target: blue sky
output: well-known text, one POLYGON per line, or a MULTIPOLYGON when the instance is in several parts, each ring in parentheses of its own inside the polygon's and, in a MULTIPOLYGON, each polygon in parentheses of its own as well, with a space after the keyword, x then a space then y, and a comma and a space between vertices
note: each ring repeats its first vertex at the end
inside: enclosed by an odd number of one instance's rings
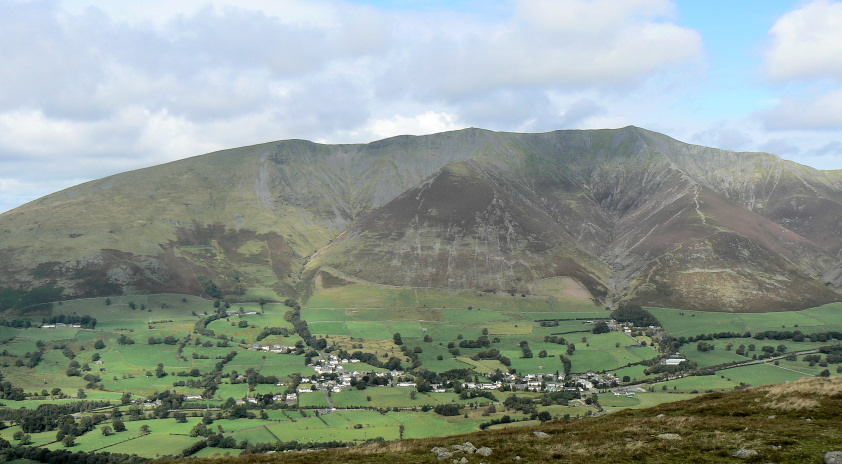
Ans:
POLYGON ((150 0, 140 2, 122 0, 0 0, 0 170, 0 213, 49 193, 90 179, 221 149, 287 138, 304 138, 322 142, 366 142, 400 134, 423 134, 472 126, 497 130, 530 132, 638 125, 687 142, 740 151, 765 151, 820 169, 842 169, 842 2, 827 0, 780 1, 602 0, 325 1, 313 0, 150 0))

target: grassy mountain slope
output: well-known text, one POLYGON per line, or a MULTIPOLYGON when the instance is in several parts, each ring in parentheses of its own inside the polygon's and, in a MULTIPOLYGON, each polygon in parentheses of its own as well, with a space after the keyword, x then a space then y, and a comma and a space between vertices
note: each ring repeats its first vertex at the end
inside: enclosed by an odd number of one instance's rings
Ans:
POLYGON ((504 290, 521 293, 535 280, 556 275, 574 276, 592 292, 606 294, 602 283, 609 270, 558 227, 552 217, 540 208, 540 199, 495 173, 483 170, 479 163, 470 161, 446 166, 436 175, 358 221, 349 232, 321 252, 310 264, 312 271, 326 264, 371 281, 391 284, 454 288, 473 288, 494 291, 504 290))
POLYGON ((293 295, 308 289, 320 266, 326 265, 377 283, 524 292, 538 278, 570 275, 585 285, 598 300, 614 303, 622 300, 699 309, 758 310, 799 308, 841 299, 825 282, 842 286, 842 227, 842 178, 836 172, 815 170, 765 154, 737 153, 685 144, 632 126, 625 129, 518 134, 471 129, 419 137, 402 136, 361 145, 326 145, 293 139, 218 152, 97 180, 44 197, 0 216, 0 306, 19 306, 42 298, 175 291, 198 294, 213 292, 216 285, 224 295, 253 299, 293 295))
MULTIPOLYGON (((608 293, 608 303, 627 299, 637 303, 710 310, 764 310, 804 308, 840 298, 818 278, 836 261, 826 249, 729 199, 722 175, 707 178, 691 175, 707 157, 726 157, 718 150, 699 151, 661 135, 633 128, 612 131, 574 131, 543 134, 498 134, 498 144, 479 149, 468 163, 447 166, 425 182, 353 224, 351 229, 307 264, 311 273, 324 264, 373 281, 402 285, 419 285, 521 292, 533 280, 561 274, 579 279, 599 300, 608 293)), ((833 243, 833 237, 824 237, 823 244, 833 243)))
MULTIPOLYGON (((766 462, 789 463, 822 462, 826 452, 842 449, 842 379, 811 378, 795 382, 725 393, 717 393, 640 410, 625 410, 600 417, 575 421, 554 421, 538 426, 500 429, 444 438, 397 441, 339 450, 225 458, 228 463, 373 463, 377 462, 410 463, 450 462, 450 458, 440 462, 431 449, 437 446, 450 448, 468 441, 476 447, 490 447, 493 453, 485 457, 474 454, 455 453, 452 458, 466 457, 467 462, 503 463, 586 462, 604 463, 649 462, 662 463, 685 462, 713 463, 734 462, 766 462), (534 432, 542 432, 548 436, 539 436, 534 432), (743 458, 734 457, 742 451, 743 458)), ((217 462, 213 460, 198 460, 193 462, 217 462)))
POLYGON ((267 289, 266 297, 293 293, 298 271, 311 253, 328 243, 361 212, 381 205, 449 162, 468 158, 484 134, 476 131, 425 137, 400 137, 364 145, 321 145, 306 141, 290 140, 223 151, 92 181, 42 198, 0 216, 0 277, 5 287, 24 290, 53 286, 63 289, 63 297, 161 291, 203 292, 196 276, 210 277, 229 296, 253 287, 267 289))

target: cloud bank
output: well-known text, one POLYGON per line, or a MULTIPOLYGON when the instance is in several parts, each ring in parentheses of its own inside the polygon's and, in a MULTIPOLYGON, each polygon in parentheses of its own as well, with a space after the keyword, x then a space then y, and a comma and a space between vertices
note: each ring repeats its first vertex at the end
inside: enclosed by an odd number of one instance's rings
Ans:
MULTIPOLYGON (((366 142, 394 135, 429 133, 471 126, 514 131, 540 131, 567 128, 617 127, 631 123, 685 138, 693 134, 720 143, 749 148, 788 138, 782 131, 829 130, 842 126, 839 90, 825 84, 808 95, 790 94, 743 120, 705 121, 680 105, 702 86, 709 63, 702 33, 681 24, 678 8, 668 0, 499 0, 477 3, 482 9, 382 8, 353 2, 288 0, 195 0, 173 1, 15 0, 0 3, 0 165, 0 212, 57 189, 85 180, 216 150, 286 138, 305 138, 325 142, 366 142), (789 116, 807 110, 811 117, 789 116)), ((770 30, 770 42, 763 63, 771 82, 839 82, 842 76, 840 4, 817 0, 785 14, 770 30), (811 43, 811 54, 802 53, 803 43, 811 43)))

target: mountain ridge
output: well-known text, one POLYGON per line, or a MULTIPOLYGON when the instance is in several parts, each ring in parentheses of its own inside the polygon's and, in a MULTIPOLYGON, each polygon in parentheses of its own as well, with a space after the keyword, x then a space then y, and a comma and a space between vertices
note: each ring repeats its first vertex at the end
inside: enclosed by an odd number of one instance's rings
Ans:
POLYGON ((99 179, 52 194, 0 215, 0 272, 9 289, 24 293, 50 285, 63 297, 182 290, 196 294, 205 292, 197 276, 212 280, 230 296, 249 299, 303 294, 322 264, 374 282, 524 293, 532 280, 558 275, 573 276, 587 287, 596 300, 612 307, 623 302, 730 311, 796 309, 842 299, 832 288, 842 288, 842 186, 842 171, 820 171, 764 153, 740 153, 687 144, 654 132, 632 126, 618 129, 521 134, 472 128, 422 136, 399 136, 364 144, 327 145, 295 139, 224 150, 99 179), (409 250, 405 237, 414 237, 416 250, 409 250), (480 257, 479 243, 487 245, 480 257))

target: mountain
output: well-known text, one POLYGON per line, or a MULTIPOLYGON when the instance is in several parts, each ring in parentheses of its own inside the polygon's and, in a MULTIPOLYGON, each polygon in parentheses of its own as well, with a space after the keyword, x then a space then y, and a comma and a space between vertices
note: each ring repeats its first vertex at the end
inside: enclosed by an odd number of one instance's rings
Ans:
POLYGON ((706 310, 751 311, 798 309, 842 299, 842 171, 819 171, 763 153, 739 153, 686 144, 638 127, 620 129, 522 134, 470 129, 418 137, 404 136, 358 145, 323 145, 297 139, 218 152, 96 180, 42 198, 0 216, 0 306, 19 307, 47 299, 129 293, 172 292, 275 299, 295 295, 306 297, 319 270, 326 266, 358 278, 384 284, 530 293, 534 281, 551 276, 571 276, 583 284, 597 301, 613 306, 623 302, 706 310))

